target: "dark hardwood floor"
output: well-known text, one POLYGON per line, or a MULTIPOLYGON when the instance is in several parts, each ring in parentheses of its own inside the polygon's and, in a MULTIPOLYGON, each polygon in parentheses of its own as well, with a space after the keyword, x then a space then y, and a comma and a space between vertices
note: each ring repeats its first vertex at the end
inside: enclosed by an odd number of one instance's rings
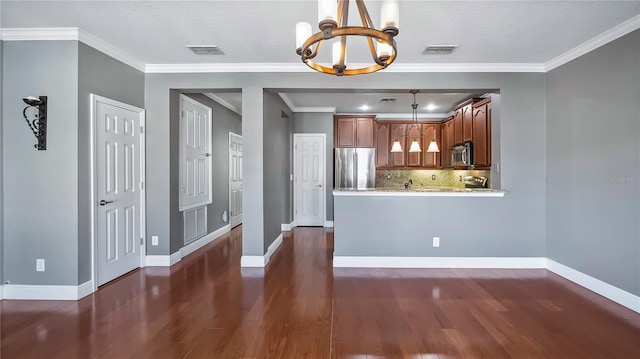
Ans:
POLYGON ((97 292, 77 302, 49 301, 1 301, 0 358, 360 358, 520 358, 640 358, 640 315, 618 305, 544 270, 332 269, 333 233, 320 228, 299 228, 285 235, 284 242, 266 269, 240 268, 241 228, 236 228, 228 235, 207 246, 170 268, 151 267, 135 271, 103 287, 97 292))

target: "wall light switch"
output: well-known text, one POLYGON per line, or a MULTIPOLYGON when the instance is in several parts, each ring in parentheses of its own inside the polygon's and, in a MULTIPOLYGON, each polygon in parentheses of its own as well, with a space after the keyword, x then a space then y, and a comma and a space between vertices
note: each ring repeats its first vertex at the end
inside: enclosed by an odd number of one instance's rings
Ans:
POLYGON ((440 237, 433 237, 433 247, 439 247, 440 245, 440 237))
POLYGON ((152 244, 153 246, 157 246, 158 244, 158 236, 152 236, 152 244))

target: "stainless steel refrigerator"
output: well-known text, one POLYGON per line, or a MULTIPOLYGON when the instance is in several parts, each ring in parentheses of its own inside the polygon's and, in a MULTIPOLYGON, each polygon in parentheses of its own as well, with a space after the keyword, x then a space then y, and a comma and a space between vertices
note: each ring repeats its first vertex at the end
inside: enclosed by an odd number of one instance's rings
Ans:
POLYGON ((362 189, 375 188, 375 161, 376 157, 374 148, 338 148, 334 150, 335 156, 334 169, 335 183, 335 188, 350 189, 362 189))

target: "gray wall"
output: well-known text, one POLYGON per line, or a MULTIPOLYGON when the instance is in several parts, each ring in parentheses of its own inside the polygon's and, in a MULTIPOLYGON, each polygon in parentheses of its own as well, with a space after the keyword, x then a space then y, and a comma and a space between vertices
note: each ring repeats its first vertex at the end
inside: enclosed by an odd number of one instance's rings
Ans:
POLYGON ((292 222, 292 211, 290 174, 292 173, 291 162, 292 134, 292 112, 277 94, 265 92, 264 97, 264 149, 263 153, 264 177, 264 250, 281 234, 281 224, 292 222))
POLYGON ((637 30, 573 61, 547 73, 547 184, 546 234, 549 258, 640 296, 640 31, 637 30))
POLYGON ((310 72, 306 73, 216 73, 178 74, 146 74, 145 96, 150 125, 147 138, 148 152, 157 155, 147 162, 147 171, 159 174, 148 179, 148 235, 159 234, 161 241, 167 241, 170 228, 169 213, 169 118, 169 90, 182 88, 199 89, 216 89, 243 88, 244 191, 243 255, 263 255, 266 250, 265 244, 272 240, 273 233, 265 234, 265 228, 271 228, 271 224, 266 224, 264 208, 282 213, 283 208, 268 208, 265 203, 267 163, 262 160, 267 141, 263 101, 264 90, 289 89, 333 89, 337 88, 366 89, 398 89, 425 88, 453 92, 463 89, 474 90, 498 90, 500 95, 501 186, 510 191, 506 197, 497 199, 494 209, 486 214, 487 225, 496 228, 508 227, 499 231, 513 235, 509 239, 501 236, 497 242, 489 240, 487 252, 505 253, 503 246, 528 248, 531 256, 545 256, 545 98, 545 75, 540 73, 378 73, 370 75, 339 78, 310 72))
MULTIPOLYGON (((3 164, 2 159, 3 157, 0 153, 0 287, 4 282, 3 254, 4 239, 3 235, 4 231, 3 226, 3 211, 4 207, 3 184, 3 164)), ((2 92, 2 83, 3 75, 2 77, 3 61, 3 41, 0 41, 0 151, 3 149, 2 132, 3 123, 2 118, 2 92)))
POLYGON ((302 134, 309 133, 321 133, 326 134, 326 206, 326 219, 332 222, 334 217, 333 208, 333 196, 331 191, 334 183, 333 174, 334 169, 333 138, 334 131, 333 126, 333 113, 307 113, 295 112, 293 118, 293 132, 302 134))
MULTIPOLYGON (((241 136, 242 132, 242 119, 240 115, 228 109, 217 102, 202 94, 185 94, 189 97, 212 109, 212 170, 213 174, 212 179, 213 203, 207 206, 207 233, 211 233, 223 227, 228 224, 228 218, 225 223, 222 219, 222 215, 225 210, 229 216, 229 131, 241 136)), ((184 241, 182 230, 180 238, 184 241)))
POLYGON ((426 257, 546 257, 544 238, 527 236, 529 231, 537 230, 531 224, 540 221, 532 217, 530 221, 525 220, 531 213, 517 211, 517 202, 509 201, 510 192, 504 198, 456 197, 399 197, 335 196, 334 245, 334 256, 426 257), (440 247, 434 248, 431 241, 434 236, 440 237, 440 247), (519 226, 508 225, 513 221, 519 222, 519 226))
POLYGON ((90 108, 90 94, 95 94, 135 106, 144 108, 144 76, 142 72, 120 62, 83 43, 79 43, 78 52, 78 149, 77 157, 78 169, 78 283, 83 283, 91 279, 91 232, 90 213, 92 206, 90 195, 90 123, 91 119, 90 108))
POLYGON ((16 284, 78 285, 78 164, 78 41, 25 41, 20 42, 4 42, 3 63, 3 132, 2 147, 4 182, 4 279, 16 284), (36 140, 22 118, 23 96, 48 96, 48 130, 46 151, 37 151, 34 147, 36 140), (35 262, 38 257, 46 260, 46 272, 35 272, 35 262))

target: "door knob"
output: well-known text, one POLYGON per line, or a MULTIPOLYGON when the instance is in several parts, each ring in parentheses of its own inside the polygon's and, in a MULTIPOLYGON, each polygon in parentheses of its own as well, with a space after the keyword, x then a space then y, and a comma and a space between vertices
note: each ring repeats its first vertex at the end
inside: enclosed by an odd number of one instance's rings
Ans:
POLYGON ((205 153, 204 155, 205 157, 209 157, 212 155, 209 153, 205 153))
POLYGON ((103 206, 110 203, 113 203, 113 201, 109 201, 101 200, 99 203, 100 206, 103 206))
POLYGON ((323 185, 319 184, 315 187, 321 188, 322 186, 323 185))

